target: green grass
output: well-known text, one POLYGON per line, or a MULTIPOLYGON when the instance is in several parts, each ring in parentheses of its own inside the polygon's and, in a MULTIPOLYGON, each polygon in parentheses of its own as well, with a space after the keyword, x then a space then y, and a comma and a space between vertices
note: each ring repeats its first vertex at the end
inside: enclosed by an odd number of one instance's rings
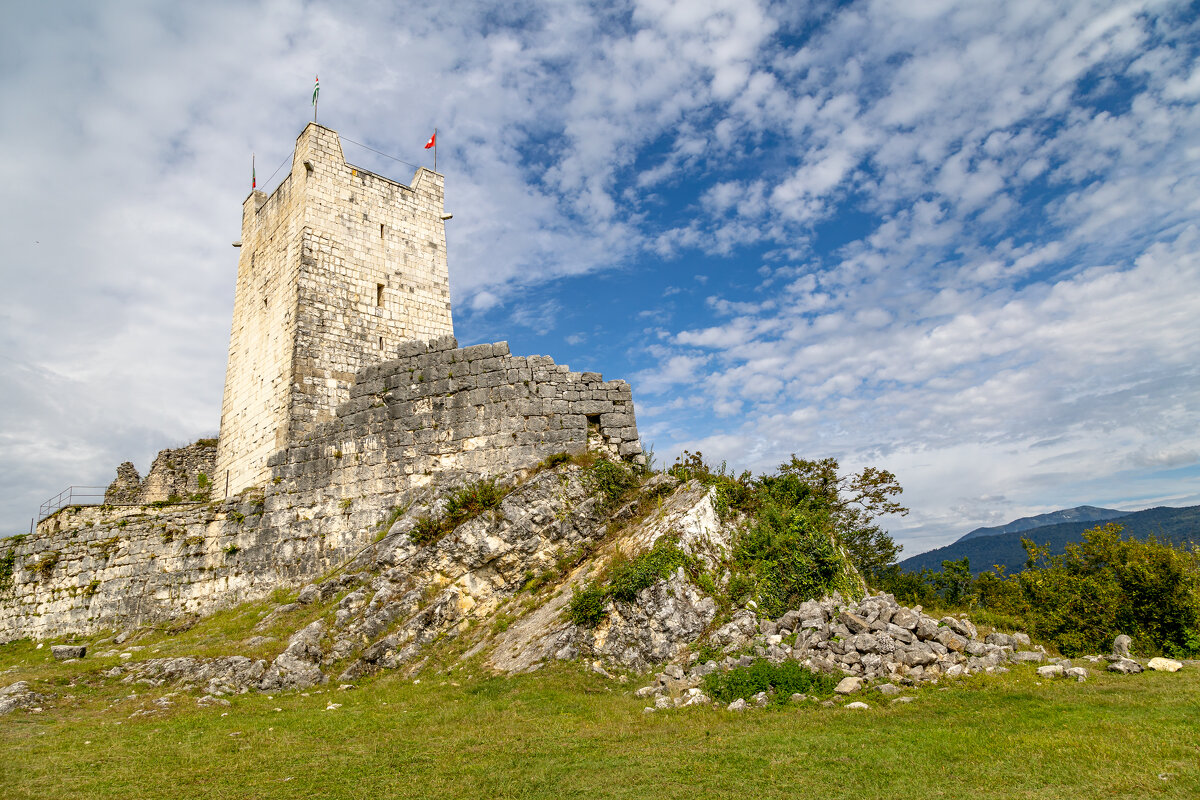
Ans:
MULTIPOLYGON (((168 691, 98 679, 70 679, 83 665, 40 665, 39 686, 51 685, 61 698, 41 715, 19 711, 0 719, 0 796, 281 798, 436 797, 740 798, 1009 797, 1190 797, 1200 791, 1200 670, 1122 677, 1098 676, 1086 683, 1038 680, 1031 669, 920 690, 914 703, 894 706, 875 693, 862 696, 873 708, 857 713, 810 703, 736 714, 712 707, 642 714, 646 702, 630 695, 636 683, 622 686, 568 664, 513 678, 482 678, 476 665, 422 675, 420 685, 390 673, 352 690, 233 697, 231 707, 196 708, 194 698, 181 694, 172 708, 132 719, 130 714, 168 691)), ((0 669, 32 657, 32 646, 25 642, 0 647, 0 669)), ((19 678, 20 666, 4 675, 5 684, 19 678)))

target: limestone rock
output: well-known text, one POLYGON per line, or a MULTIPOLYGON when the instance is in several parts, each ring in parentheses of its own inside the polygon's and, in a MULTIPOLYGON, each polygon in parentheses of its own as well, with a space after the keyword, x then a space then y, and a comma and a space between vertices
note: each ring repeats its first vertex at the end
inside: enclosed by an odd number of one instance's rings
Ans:
POLYGON ((910 631, 915 630, 920 619, 919 614, 907 608, 901 608, 893 614, 890 622, 898 627, 906 629, 910 631))
POLYGON ((1123 658, 1130 658, 1130 648, 1132 641, 1131 637, 1122 634, 1115 637, 1113 645, 1113 655, 1123 658))
POLYGON ((70 659, 75 659, 84 658, 87 649, 85 645, 52 645, 51 650, 54 659, 60 661, 70 659))
POLYGON ((19 681, 0 689, 0 716, 21 708, 34 708, 48 700, 46 696, 32 691, 27 681, 19 681))
POLYGON ((835 692, 839 694, 851 694, 861 689, 863 684, 862 678, 853 676, 849 676, 842 679, 835 688, 835 692))
POLYGON ((719 628, 710 635, 709 640, 716 647, 734 646, 739 647, 752 640, 757 630, 757 616, 751 610, 742 610, 735 613, 730 621, 719 628))
POLYGON ((852 633, 857 634, 866 633, 869 629, 869 622, 861 617, 848 611, 844 611, 838 615, 838 621, 845 626, 852 633))
POLYGON ((1136 674, 1143 671, 1142 665, 1132 659, 1122 658, 1108 665, 1108 671, 1124 674, 1136 674))
POLYGON ((1175 672, 1180 670, 1183 666, 1181 662, 1176 660, 1160 657, 1150 658, 1146 665, 1147 669, 1158 671, 1175 672))

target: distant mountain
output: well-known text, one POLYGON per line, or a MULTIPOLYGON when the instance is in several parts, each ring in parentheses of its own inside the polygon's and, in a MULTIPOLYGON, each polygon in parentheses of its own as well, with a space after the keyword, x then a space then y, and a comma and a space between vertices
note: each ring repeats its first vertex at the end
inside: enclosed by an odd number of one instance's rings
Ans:
MULTIPOLYGON (((1049 545, 1051 554, 1063 553, 1067 543, 1083 541, 1081 533, 1104 523, 1093 520, 1060 523, 1007 533, 963 538, 950 545, 913 556, 898 563, 903 570, 913 572, 925 569, 940 570, 942 561, 969 558, 972 572, 976 574, 992 569, 993 565, 1004 565, 1010 573, 1023 570, 1026 556, 1020 541, 1024 536, 1039 545, 1049 545)), ((1200 505, 1182 508, 1159 507, 1126 514, 1112 521, 1123 526, 1123 538, 1144 539, 1151 535, 1174 544, 1200 543, 1200 505)))
POLYGON ((1130 512, 1095 507, 1087 505, 1019 519, 1000 526, 976 528, 959 539, 955 543, 979 537, 1019 532, 1039 527, 1074 522, 1096 522, 1115 519, 1126 515, 1130 512))

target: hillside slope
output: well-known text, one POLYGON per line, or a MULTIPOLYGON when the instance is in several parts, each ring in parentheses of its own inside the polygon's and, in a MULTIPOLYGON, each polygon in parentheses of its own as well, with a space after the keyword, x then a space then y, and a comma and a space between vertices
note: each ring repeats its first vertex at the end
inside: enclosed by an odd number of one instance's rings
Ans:
MULTIPOLYGON (((1083 532, 1104 523, 1092 521, 1078 521, 1044 526, 1022 531, 959 540, 951 545, 915 555, 900 562, 901 569, 912 572, 924 569, 940 570, 943 561, 969 558, 972 572, 976 574, 991 569, 995 565, 1003 565, 1010 573, 1024 569, 1026 555, 1020 539, 1027 538, 1040 545, 1050 545, 1051 554, 1063 553, 1066 543, 1081 541, 1083 532)), ((1158 507, 1125 515, 1113 521, 1123 526, 1125 538, 1144 539, 1151 535, 1178 545, 1190 542, 1200 542, 1200 506, 1180 508, 1158 507)))
POLYGON ((1044 514, 1021 518, 1000 526, 982 527, 973 530, 958 539, 956 543, 981 537, 1020 532, 1046 526, 1078 522, 1096 522, 1110 520, 1125 516, 1132 512, 1088 506, 1085 505, 1044 514))

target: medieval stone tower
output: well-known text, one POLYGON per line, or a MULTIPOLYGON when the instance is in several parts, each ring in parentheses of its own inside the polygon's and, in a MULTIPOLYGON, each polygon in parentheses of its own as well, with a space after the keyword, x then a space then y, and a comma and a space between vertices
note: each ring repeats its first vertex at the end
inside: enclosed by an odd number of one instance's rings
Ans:
POLYGON ((256 190, 244 201, 241 245, 214 483, 222 494, 227 482, 230 495, 269 478, 268 457, 310 433, 318 423, 332 419, 337 406, 347 399, 357 369, 394 357, 397 345, 404 340, 425 340, 453 333, 444 227, 443 176, 421 167, 409 187, 345 163, 337 132, 310 122, 298 138, 289 175, 270 196, 256 190))

